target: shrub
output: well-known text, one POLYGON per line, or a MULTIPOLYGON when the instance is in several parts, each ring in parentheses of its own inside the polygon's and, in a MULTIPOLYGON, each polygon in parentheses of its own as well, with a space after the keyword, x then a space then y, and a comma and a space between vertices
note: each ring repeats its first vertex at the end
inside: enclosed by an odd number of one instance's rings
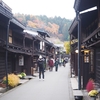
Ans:
POLYGON ((23 72, 21 73, 22 77, 25 77, 27 75, 23 72))
POLYGON ((19 76, 17 77, 21 78, 25 78, 26 74, 26 73, 23 72, 17 75, 19 76))
MULTIPOLYGON (((19 83, 19 77, 16 75, 12 73, 13 74, 8 74, 8 84, 10 87, 14 87, 18 85, 19 83)), ((3 83, 5 83, 6 85, 7 79, 6 81, 6 77, 3 78, 3 83)))

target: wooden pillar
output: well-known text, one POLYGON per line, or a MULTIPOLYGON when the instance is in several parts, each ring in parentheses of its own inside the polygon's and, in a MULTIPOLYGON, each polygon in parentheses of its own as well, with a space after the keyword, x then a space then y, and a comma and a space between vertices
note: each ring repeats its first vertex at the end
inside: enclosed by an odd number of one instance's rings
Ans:
POLYGON ((25 35, 23 35, 23 48, 25 48, 25 35))
POLYGON ((81 21, 79 11, 76 12, 77 15, 76 16, 78 23, 78 88, 80 91, 81 87, 81 65, 80 61, 81 53, 81 21))
POLYGON ((78 76, 78 61, 77 63, 78 59, 78 54, 76 52, 74 57, 75 65, 74 64, 75 68, 74 66, 75 70, 75 76, 78 76))
POLYGON ((7 79, 6 86, 8 90, 8 49, 7 51, 8 47, 8 43, 9 41, 8 40, 9 36, 8 38, 9 33, 10 21, 10 20, 9 18, 7 25, 6 40, 6 53, 5 57, 6 55, 5 63, 6 75, 6 81, 7 79))
POLYGON ((100 0, 98 0, 98 6, 97 4, 98 12, 98 27, 100 27, 100 0))

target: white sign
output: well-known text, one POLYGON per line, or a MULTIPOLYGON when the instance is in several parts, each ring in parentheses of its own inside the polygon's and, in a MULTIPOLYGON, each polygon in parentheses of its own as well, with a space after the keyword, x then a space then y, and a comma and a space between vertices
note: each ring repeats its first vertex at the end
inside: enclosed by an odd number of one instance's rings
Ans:
POLYGON ((23 66, 24 64, 24 57, 23 56, 19 56, 19 66, 23 66))

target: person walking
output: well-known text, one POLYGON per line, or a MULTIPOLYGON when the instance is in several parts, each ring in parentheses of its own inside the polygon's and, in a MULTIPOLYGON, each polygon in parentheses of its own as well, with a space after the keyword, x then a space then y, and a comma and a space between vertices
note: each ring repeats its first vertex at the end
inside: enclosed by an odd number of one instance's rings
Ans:
POLYGON ((44 59, 40 54, 38 61, 37 62, 39 69, 39 79, 41 79, 41 74, 44 81, 44 59))
POLYGON ((59 60, 58 57, 55 61, 55 71, 58 71, 59 60))
POLYGON ((49 63, 50 71, 53 71, 54 63, 54 59, 52 58, 50 58, 49 63))

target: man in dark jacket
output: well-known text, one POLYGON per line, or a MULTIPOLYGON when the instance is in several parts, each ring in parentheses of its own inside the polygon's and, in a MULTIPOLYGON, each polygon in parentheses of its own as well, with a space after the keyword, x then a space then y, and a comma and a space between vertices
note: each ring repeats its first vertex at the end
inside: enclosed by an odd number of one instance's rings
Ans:
POLYGON ((60 59, 56 58, 55 63, 55 71, 58 71, 59 60, 60 59))
POLYGON ((41 75, 42 73, 42 77, 44 81, 44 58, 40 55, 37 63, 39 68, 39 79, 41 79, 41 75))

